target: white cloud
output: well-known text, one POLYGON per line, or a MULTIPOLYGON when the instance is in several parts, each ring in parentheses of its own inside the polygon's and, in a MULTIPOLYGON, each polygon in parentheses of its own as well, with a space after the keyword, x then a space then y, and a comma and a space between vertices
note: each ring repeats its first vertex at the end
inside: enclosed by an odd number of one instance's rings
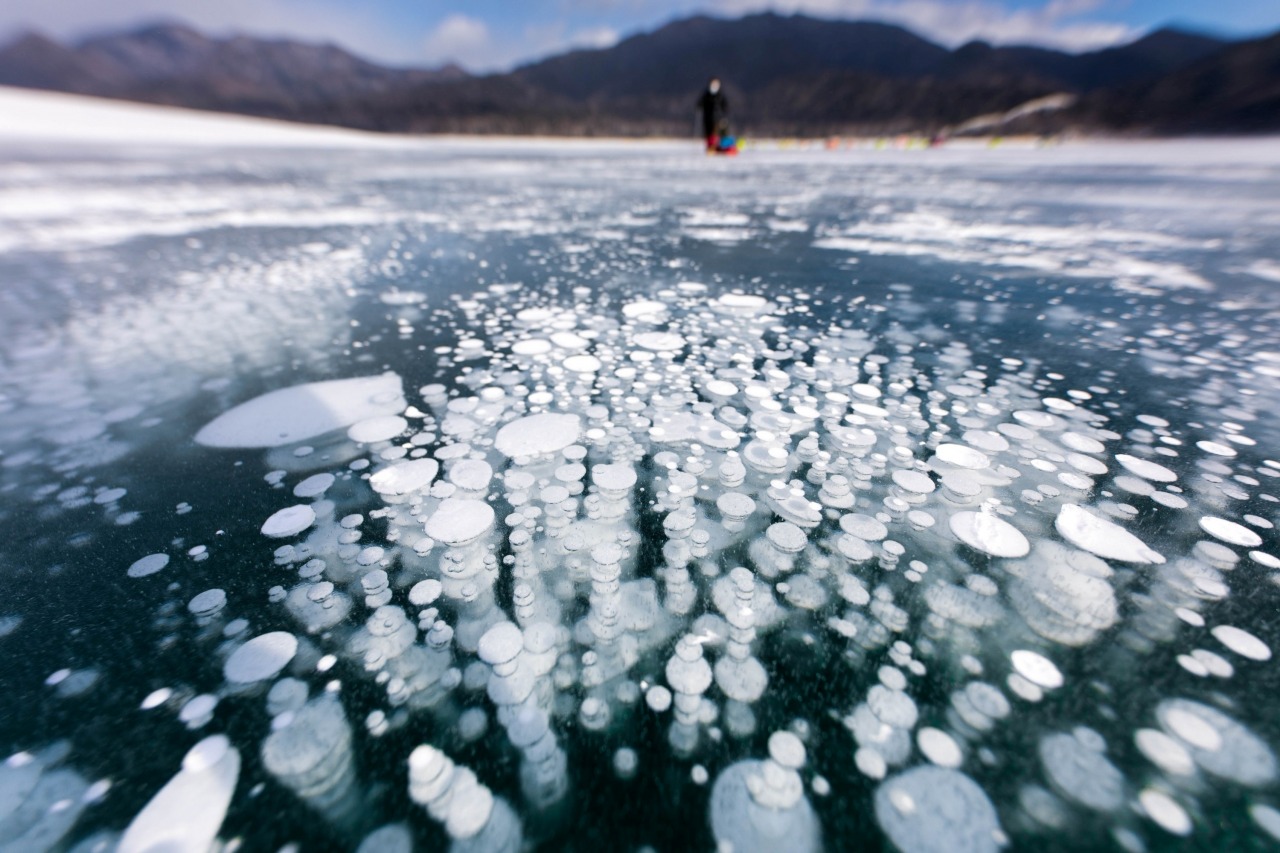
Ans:
POLYGON ((619 39, 619 33, 608 26, 571 30, 565 20, 524 26, 518 33, 495 33, 478 20, 461 15, 453 15, 443 21, 429 34, 425 45, 427 62, 455 61, 474 73, 507 70, 518 64, 576 48, 604 48, 614 45, 619 39))
POLYGON ((493 39, 488 27, 483 21, 461 14, 453 14, 442 20, 424 39, 423 48, 426 60, 437 62, 455 62, 470 67, 486 63, 494 52, 493 39))
POLYGON ((784 13, 804 13, 831 18, 879 20, 903 25, 923 36, 952 47, 978 38, 997 44, 1038 44, 1076 51, 1104 47, 1131 40, 1139 31, 1123 24, 1080 19, 1101 6, 1100 0, 1050 0, 1037 8, 1010 9, 990 0, 903 0, 899 2, 892 0, 716 0, 715 7, 720 13, 732 16, 768 10, 784 13))
POLYGON ((575 47, 595 49, 602 49, 611 47, 619 41, 620 37, 618 31, 610 27, 603 26, 578 31, 569 37, 569 44, 575 47))

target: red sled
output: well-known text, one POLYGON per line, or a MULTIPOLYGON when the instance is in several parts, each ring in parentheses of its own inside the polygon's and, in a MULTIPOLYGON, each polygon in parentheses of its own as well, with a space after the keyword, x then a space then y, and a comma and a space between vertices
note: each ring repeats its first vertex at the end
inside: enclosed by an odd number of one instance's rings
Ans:
POLYGON ((707 138, 707 153, 712 154, 732 156, 736 156, 739 151, 738 142, 736 138, 730 135, 724 135, 722 136, 712 136, 707 138))

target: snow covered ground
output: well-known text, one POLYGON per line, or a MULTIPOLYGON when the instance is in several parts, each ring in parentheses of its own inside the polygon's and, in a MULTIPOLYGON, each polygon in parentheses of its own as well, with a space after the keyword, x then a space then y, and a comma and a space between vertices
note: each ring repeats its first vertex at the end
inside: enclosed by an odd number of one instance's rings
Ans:
POLYGON ((1280 151, 1267 140, 1076 144, 1042 149, 748 150, 735 160, 707 159, 689 142, 400 139, 30 93, 0 92, 0 201, 0 736, 13 752, 0 766, 0 842, 18 849, 206 849, 217 839, 249 849, 611 849, 809 851, 893 846, 904 851, 1240 849, 1280 840, 1280 737, 1274 703, 1280 604, 1280 151))
POLYGON ((410 144, 408 140, 357 131, 300 125, 277 121, 9 87, 0 87, 0 114, 5 115, 0 127, 0 139, 10 142, 44 142, 107 145, 300 147, 396 147, 410 144))

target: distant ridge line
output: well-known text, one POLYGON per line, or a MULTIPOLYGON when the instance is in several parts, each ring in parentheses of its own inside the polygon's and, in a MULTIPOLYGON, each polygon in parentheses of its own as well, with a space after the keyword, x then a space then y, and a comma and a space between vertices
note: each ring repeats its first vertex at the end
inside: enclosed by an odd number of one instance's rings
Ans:
POLYGON ((185 24, 164 22, 121 33, 97 35, 68 46, 31 32, 0 48, 0 84, 379 131, 581 135, 687 135, 696 94, 713 73, 725 79, 737 133, 805 136, 977 132, 976 117, 1002 116, 1001 132, 1161 135, 1188 133, 1280 132, 1280 34, 1237 42, 1176 29, 1159 29, 1125 45, 1074 54, 1035 46, 994 46, 978 40, 949 50, 895 24, 761 13, 733 19, 694 15, 627 38, 608 48, 574 50, 521 66, 508 73, 474 76, 453 65, 435 69, 391 68, 358 57, 336 45, 239 35, 214 39, 185 24), (1056 107, 1013 113, 1021 106, 1057 95, 1071 100, 1056 107), (1195 97, 1178 97, 1179 88, 1190 86, 1195 97))

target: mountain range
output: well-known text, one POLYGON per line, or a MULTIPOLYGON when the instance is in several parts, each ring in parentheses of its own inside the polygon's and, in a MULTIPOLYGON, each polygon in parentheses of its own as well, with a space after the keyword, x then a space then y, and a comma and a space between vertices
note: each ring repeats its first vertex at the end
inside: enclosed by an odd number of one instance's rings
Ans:
POLYGON ((733 20, 701 16, 678 20, 605 49, 571 51, 500 74, 474 76, 453 65, 432 69, 389 68, 355 56, 339 47, 245 36, 215 39, 180 24, 166 23, 67 44, 30 32, 0 49, 0 84, 384 131, 572 134, 577 135, 691 135, 694 101, 711 75, 724 79, 734 127, 742 134, 787 136, 954 132, 964 126, 988 132, 1168 134, 1280 132, 1280 34, 1236 43, 1176 29, 1161 29, 1129 44, 1086 53, 972 42, 950 51, 899 26, 867 21, 837 21, 763 13, 733 20))

